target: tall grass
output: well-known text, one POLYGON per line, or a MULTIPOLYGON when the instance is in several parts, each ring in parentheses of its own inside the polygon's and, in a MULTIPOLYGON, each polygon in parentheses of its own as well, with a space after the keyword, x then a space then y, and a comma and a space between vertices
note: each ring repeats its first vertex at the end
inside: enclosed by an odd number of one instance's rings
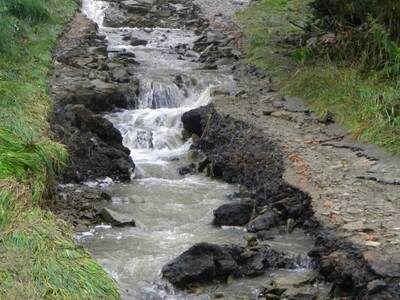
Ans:
POLYGON ((11 15, 12 15, 20 19, 26 20, 31 22, 35 22, 44 21, 48 19, 50 15, 47 9, 43 0, 0 0, 0 8, 2 5, 4 11, 11 15))
POLYGON ((97 263, 91 259, 87 252, 74 244, 73 235, 70 226, 56 219, 51 213, 41 210, 39 204, 45 194, 49 177, 60 169, 67 161, 67 154, 63 146, 51 140, 49 136, 49 117, 52 107, 52 102, 48 94, 47 77, 52 64, 51 51, 66 22, 72 17, 77 7, 75 0, 0 0, 0 255, 0 299, 119 299, 118 290, 115 283, 97 263))
POLYGON ((22 137, 8 130, 2 130, 0 127, 0 180, 12 179, 21 182, 25 182, 30 184, 32 188, 32 199, 36 202, 39 200, 45 189, 46 179, 52 173, 59 171, 65 164, 68 156, 65 148, 61 145, 48 140, 36 141, 32 139, 26 140, 22 137))
POLYGON ((366 70, 376 70, 381 71, 385 76, 394 77, 400 77, 400 1, 396 0, 313 0, 311 4, 313 15, 313 26, 324 32, 334 33, 336 40, 328 47, 324 47, 318 44, 315 50, 323 55, 327 54, 333 59, 339 58, 344 61, 352 65, 358 64, 366 70))
POLYGON ((11 52, 12 52, 13 44, 13 29, 11 23, 8 18, 5 17, 0 14, 0 53, 3 54, 7 54, 11 52))

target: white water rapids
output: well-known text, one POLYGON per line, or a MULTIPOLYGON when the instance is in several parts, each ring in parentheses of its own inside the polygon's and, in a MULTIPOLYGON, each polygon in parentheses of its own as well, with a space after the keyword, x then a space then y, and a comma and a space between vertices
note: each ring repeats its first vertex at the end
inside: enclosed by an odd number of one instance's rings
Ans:
MULTIPOLYGON (((212 299, 215 291, 223 291, 229 299, 243 299, 242 296, 256 297, 256 288, 265 282, 265 278, 238 280, 227 286, 209 286, 202 295, 190 295, 173 289, 159 277, 162 266, 197 242, 230 243, 242 243, 243 228, 216 228, 211 225, 213 209, 228 201, 227 196, 235 191, 237 187, 208 179, 204 175, 178 176, 177 168, 187 163, 187 152, 191 143, 183 141, 181 117, 184 112, 196 107, 207 104, 210 99, 210 91, 213 86, 223 86, 228 89, 234 89, 233 79, 221 71, 200 70, 198 62, 178 59, 178 55, 172 48, 180 44, 191 45, 196 35, 189 31, 163 28, 146 29, 140 28, 107 28, 102 26, 107 2, 91 0, 83 0, 82 9, 87 16, 99 24, 100 31, 106 35, 110 53, 117 51, 133 51, 139 64, 135 66, 140 84, 140 89, 136 109, 112 113, 106 116, 120 131, 123 137, 124 145, 130 149, 132 157, 136 165, 136 178, 129 184, 112 183, 108 188, 114 199, 109 208, 134 218, 138 227, 122 228, 98 227, 80 236, 80 240, 83 244, 118 283, 124 299, 212 299), (122 37, 127 34, 149 41, 146 46, 131 46, 122 37), (178 86, 177 80, 183 83, 184 88, 178 86)), ((301 233, 290 236, 277 235, 274 246, 279 249, 291 250, 295 253, 305 253, 313 243, 301 233)), ((276 272, 284 274, 292 271, 283 271, 276 272)))

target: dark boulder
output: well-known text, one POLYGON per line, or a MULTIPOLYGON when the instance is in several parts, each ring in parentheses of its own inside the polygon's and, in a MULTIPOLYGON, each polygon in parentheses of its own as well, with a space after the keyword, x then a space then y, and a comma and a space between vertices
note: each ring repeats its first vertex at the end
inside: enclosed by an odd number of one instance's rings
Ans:
POLYGON ((222 246, 205 243, 195 245, 185 252, 163 267, 162 271, 163 277, 179 288, 184 288, 196 284, 203 284, 215 281, 225 281, 231 275, 237 277, 258 275, 269 269, 284 268, 295 268, 296 266, 294 259, 265 245, 260 245, 248 248, 233 245, 229 246, 222 246))
POLYGON ((52 129, 58 139, 67 146, 70 156, 70 163, 61 175, 61 182, 79 182, 109 177, 115 180, 124 181, 130 181, 131 175, 135 167, 130 155, 130 151, 122 145, 122 138, 120 132, 115 128, 111 122, 99 115, 93 113, 82 105, 69 105, 57 111, 52 124, 52 129))
POLYGON ((230 253, 226 247, 205 243, 201 243, 194 246, 163 267, 162 272, 163 276, 174 285, 182 288, 191 284, 198 283, 204 283, 211 282, 215 280, 226 280, 228 276, 238 271, 238 266, 230 253))
POLYGON ((122 226, 130 226, 135 227, 136 225, 134 220, 130 217, 120 213, 107 208, 103 208, 100 214, 103 220, 107 223, 113 226, 121 227, 122 226))
POLYGON ((130 41, 130 45, 133 46, 143 46, 147 45, 148 42, 145 40, 140 39, 135 37, 131 37, 130 41))
POLYGON ((178 168, 178 173, 183 176, 186 175, 190 174, 191 175, 198 173, 198 167, 196 163, 192 163, 186 166, 183 166, 178 168))
POLYGON ((219 226, 244 226, 249 222, 253 212, 254 206, 254 202, 250 200, 243 200, 232 203, 224 204, 214 211, 214 219, 213 224, 219 226))
POLYGON ((186 112, 182 115, 182 122, 185 130, 191 134, 195 134, 200 137, 201 136, 202 136, 205 125, 203 121, 203 117, 207 112, 210 109, 206 106, 205 106, 186 112))
POLYGON ((247 226, 248 231, 251 232, 256 232, 270 229, 276 225, 280 222, 280 218, 278 214, 276 212, 272 211, 268 211, 252 220, 247 226))

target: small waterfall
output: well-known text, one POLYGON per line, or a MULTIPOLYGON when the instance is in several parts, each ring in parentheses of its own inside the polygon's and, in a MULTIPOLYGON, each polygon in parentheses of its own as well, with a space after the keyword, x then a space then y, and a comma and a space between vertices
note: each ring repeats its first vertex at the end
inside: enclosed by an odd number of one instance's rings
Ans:
POLYGON ((100 26, 101 28, 104 21, 105 11, 108 7, 109 6, 109 2, 103 1, 99 1, 95 0, 97 1, 83 1, 81 10, 88 18, 92 20, 100 26))
POLYGON ((144 78, 140 80, 140 81, 138 102, 136 108, 142 109, 145 108, 150 108, 154 109, 163 108, 172 108, 182 106, 184 103, 186 96, 183 90, 180 89, 176 84, 172 82, 168 82, 156 81, 150 78, 144 78))

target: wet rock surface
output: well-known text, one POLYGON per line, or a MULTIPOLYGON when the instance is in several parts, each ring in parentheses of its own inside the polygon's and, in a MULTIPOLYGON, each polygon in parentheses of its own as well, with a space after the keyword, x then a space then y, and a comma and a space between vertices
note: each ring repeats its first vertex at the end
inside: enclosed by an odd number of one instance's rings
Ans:
POLYGON ((163 0, 126 0, 122 1, 111 1, 105 12, 104 26, 113 27, 147 27, 152 28, 156 27, 179 28, 197 28, 203 25, 202 20, 198 18, 199 8, 191 1, 175 0, 171 1, 163 0))
POLYGON ((109 176, 115 180, 125 181, 129 181, 135 165, 130 157, 130 151, 122 145, 122 138, 120 133, 112 124, 112 123, 100 115, 94 113, 82 105, 67 105, 55 113, 55 121, 58 124, 53 124, 53 131, 62 142, 67 145, 70 156, 70 164, 61 175, 61 182, 79 182, 104 178, 109 176))
MULTIPOLYGON (((309 205, 311 200, 308 195, 285 183, 282 177, 283 173, 283 159, 282 154, 277 145, 264 135, 256 131, 254 127, 246 123, 238 121, 229 116, 223 116, 217 113, 213 105, 196 109, 183 115, 182 120, 185 130, 194 130, 202 137, 191 147, 203 151, 208 158, 199 168, 199 172, 205 170, 212 177, 220 178, 229 183, 237 183, 247 187, 255 201, 254 208, 254 219, 250 221, 248 228, 255 232, 269 229, 274 226, 286 224, 288 219, 293 219, 296 223, 301 224, 313 215, 309 205)), ((239 215, 227 213, 223 222, 227 225, 236 223, 239 215), (226 219, 229 215, 230 220, 226 219)), ((216 212, 223 212, 227 207, 221 207, 216 212)))
POLYGON ((59 185, 56 191, 55 198, 44 203, 44 206, 49 209, 58 217, 73 225, 75 231, 87 231, 92 226, 101 223, 102 219, 100 215, 101 208, 111 201, 111 196, 107 193, 97 188, 74 184, 69 184, 67 185, 59 185))
POLYGON ((237 246, 219 245, 205 243, 201 243, 193 246, 185 252, 163 267, 162 271, 163 277, 176 286, 182 288, 188 287, 193 285, 209 283, 216 281, 225 282, 229 276, 239 277, 242 276, 258 275, 269 269, 280 268, 295 268, 294 260, 274 250, 267 246, 259 246, 251 248, 246 248, 237 246))
POLYGON ((130 181, 130 175, 134 169, 134 164, 130 156, 130 151, 122 145, 122 136, 107 119, 98 114, 111 111, 118 108, 128 108, 133 101, 136 81, 124 60, 117 58, 111 61, 107 56, 106 44, 103 37, 97 34, 97 25, 81 15, 77 15, 60 41, 54 55, 56 63, 51 80, 51 92, 55 105, 55 111, 52 121, 52 129, 57 139, 66 145, 70 154, 70 163, 60 177, 61 182, 79 182, 108 177, 121 181, 130 181), (129 84, 120 82, 125 82, 125 75, 129 84))
POLYGON ((132 218, 112 210, 108 208, 103 208, 100 213, 102 219, 107 223, 113 226, 121 227, 124 226, 130 226, 135 227, 136 225, 135 221, 132 218))
POLYGON ((224 204, 214 211, 214 225, 221 226, 243 226, 247 224, 250 220, 252 216, 254 209, 254 205, 255 205, 253 201, 249 199, 249 200, 236 201, 233 203, 224 204))

